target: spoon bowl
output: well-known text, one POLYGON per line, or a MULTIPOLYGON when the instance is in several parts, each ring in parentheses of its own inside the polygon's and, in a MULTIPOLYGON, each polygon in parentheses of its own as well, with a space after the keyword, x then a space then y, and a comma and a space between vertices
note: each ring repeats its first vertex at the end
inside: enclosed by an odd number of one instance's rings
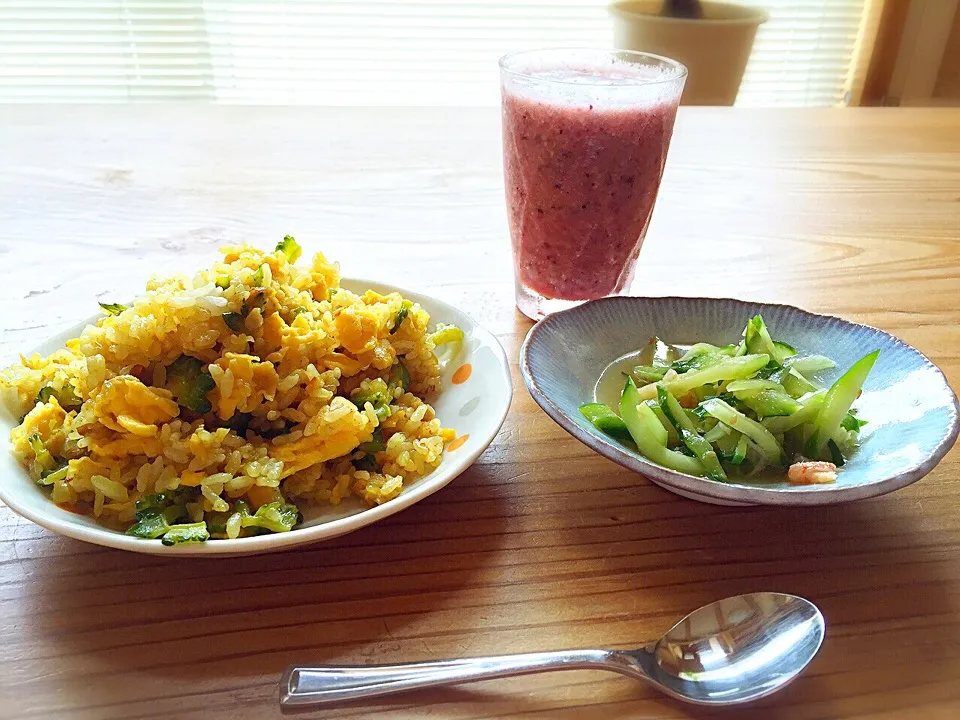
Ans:
POLYGON ((724 599, 696 610, 668 631, 654 646, 652 652, 643 650, 643 671, 668 694, 695 703, 720 705, 747 702, 770 694, 792 681, 815 656, 824 638, 825 624, 822 614, 811 602, 795 596, 776 593, 754 593, 724 599))
POLYGON ((706 605, 686 617, 655 642, 637 650, 580 650, 534 653, 391 665, 289 667, 280 681, 280 703, 283 708, 315 706, 423 688, 546 671, 581 669, 605 669, 649 682, 668 695, 695 704, 719 706, 739 704, 764 697, 787 685, 806 667, 819 650, 825 634, 825 621, 817 607, 805 599, 787 594, 763 592, 735 596, 706 605))

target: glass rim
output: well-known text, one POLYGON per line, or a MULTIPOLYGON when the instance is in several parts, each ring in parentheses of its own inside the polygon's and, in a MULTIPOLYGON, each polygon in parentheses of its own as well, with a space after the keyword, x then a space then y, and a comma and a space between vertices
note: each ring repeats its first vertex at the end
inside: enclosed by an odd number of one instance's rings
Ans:
POLYGON ((575 85, 581 87, 600 86, 609 87, 599 82, 595 83, 578 81, 573 81, 541 76, 531 72, 527 72, 511 69, 507 65, 512 59, 527 55, 533 55, 550 52, 579 52, 600 53, 612 57, 619 55, 624 55, 634 58, 641 58, 659 61, 662 65, 672 71, 665 76, 653 79, 639 79, 635 82, 631 82, 619 87, 638 87, 676 82, 686 77, 688 73, 687 67, 678 61, 668 57, 646 52, 616 48, 610 49, 583 47, 544 47, 510 52, 500 57, 498 63, 501 72, 515 77, 528 79, 546 83, 552 83, 564 85, 575 85))

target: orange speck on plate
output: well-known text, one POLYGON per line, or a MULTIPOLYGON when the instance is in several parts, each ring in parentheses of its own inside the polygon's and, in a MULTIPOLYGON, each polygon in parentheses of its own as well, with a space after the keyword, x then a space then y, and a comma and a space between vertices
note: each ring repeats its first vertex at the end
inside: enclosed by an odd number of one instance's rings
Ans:
POLYGON ((472 365, 469 363, 465 363, 454 372, 452 379, 453 384, 461 384, 467 381, 472 372, 472 365))
POLYGON ((446 451, 451 452, 456 450, 463 446, 468 439, 470 434, 465 434, 454 440, 447 446, 446 451))

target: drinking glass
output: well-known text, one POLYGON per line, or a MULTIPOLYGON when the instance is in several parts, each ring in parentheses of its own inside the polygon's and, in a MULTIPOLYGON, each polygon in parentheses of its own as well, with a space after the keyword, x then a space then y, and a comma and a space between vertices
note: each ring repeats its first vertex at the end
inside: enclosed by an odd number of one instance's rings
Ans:
POLYGON ((587 300, 621 293, 629 286, 655 202, 686 74, 685 66, 667 58, 633 51, 578 49, 548 49, 513 53, 500 59, 504 176, 515 273, 517 307, 533 320, 587 300))

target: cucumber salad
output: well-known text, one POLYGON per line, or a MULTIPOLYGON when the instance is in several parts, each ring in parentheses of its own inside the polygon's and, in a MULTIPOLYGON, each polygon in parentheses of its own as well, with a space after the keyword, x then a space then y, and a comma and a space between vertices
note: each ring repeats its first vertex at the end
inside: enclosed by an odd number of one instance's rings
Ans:
POLYGON ((834 483, 838 471, 856 447, 861 427, 866 424, 852 407, 879 354, 879 349, 867 354, 851 366, 829 388, 817 385, 815 375, 836 365, 830 358, 820 355, 802 355, 786 343, 773 340, 760 314, 748 321, 739 344, 720 346, 700 342, 683 351, 654 337, 639 355, 640 361, 628 374, 616 409, 600 402, 581 405, 580 412, 600 431, 658 464, 673 470, 718 481, 755 478, 762 473, 785 474, 791 485, 834 483))

